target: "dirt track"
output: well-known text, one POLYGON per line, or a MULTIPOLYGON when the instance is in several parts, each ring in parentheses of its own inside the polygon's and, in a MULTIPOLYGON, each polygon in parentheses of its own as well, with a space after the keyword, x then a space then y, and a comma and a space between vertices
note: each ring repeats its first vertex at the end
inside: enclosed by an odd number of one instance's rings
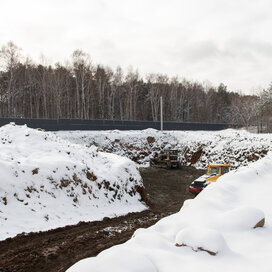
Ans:
POLYGON ((169 170, 153 168, 142 169, 141 172, 147 192, 147 196, 150 203, 150 209, 140 213, 132 213, 121 217, 110 219, 105 217, 103 221, 92 222, 88 223, 82 222, 78 224, 45 232, 36 233, 32 233, 26 236, 19 235, 11 239, 10 238, 0 242, 0 272, 9 272, 13 271, 26 272, 44 272, 60 272, 64 271, 80 259, 92 256, 96 256, 101 251, 114 245, 122 243, 129 239, 137 228, 144 228, 154 224, 161 218, 176 212, 180 209, 185 199, 194 197, 187 190, 189 184, 194 179, 203 173, 203 171, 194 169, 193 167, 184 167, 180 169, 169 170))

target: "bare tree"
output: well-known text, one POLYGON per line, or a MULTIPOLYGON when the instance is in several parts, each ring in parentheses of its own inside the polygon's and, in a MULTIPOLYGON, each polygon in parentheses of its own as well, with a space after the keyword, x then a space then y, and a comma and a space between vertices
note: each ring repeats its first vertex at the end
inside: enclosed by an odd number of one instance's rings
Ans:
POLYGON ((268 89, 263 91, 260 96, 260 100, 258 106, 258 114, 259 120, 260 132, 263 132, 263 126, 264 124, 266 128, 266 132, 272 132, 272 83, 271 83, 268 89))
POLYGON ((128 102, 126 109, 126 118, 129 120, 136 120, 137 113, 137 91, 139 78, 139 74, 137 70, 134 71, 131 65, 128 70, 128 72, 125 78, 126 84, 125 82, 125 86, 127 93, 127 104, 128 102))
POLYGON ((81 50, 75 50, 72 55, 73 73, 73 75, 75 79, 76 86, 76 90, 77 98, 76 96, 77 106, 77 117, 80 118, 88 118, 89 114, 89 104, 87 100, 86 101, 86 96, 88 96, 90 91, 90 80, 92 76, 91 67, 91 63, 89 55, 81 50))
POLYGON ((6 100, 7 102, 7 115, 10 116, 14 116, 16 111, 16 109, 14 106, 14 100, 16 95, 17 95, 15 87, 16 81, 16 69, 18 68, 21 58, 21 52, 20 54, 21 49, 11 41, 6 44, 8 45, 2 46, 2 47, 0 51, 0 57, 1 63, 7 73, 7 79, 6 77, 7 83, 6 88, 4 92, 4 94, 2 94, 2 99, 6 100))
POLYGON ((254 96, 248 96, 236 94, 237 95, 233 96, 231 107, 232 107, 231 113, 232 111, 232 122, 238 123, 243 125, 247 130, 250 125, 256 125, 257 110, 258 104, 258 97, 254 96))
POLYGON ((123 83, 123 72, 121 67, 119 66, 118 66, 115 73, 111 75, 112 80, 111 81, 111 86, 109 96, 109 100, 108 107, 109 117, 111 120, 115 119, 115 109, 116 95, 118 92, 119 89, 121 91, 123 83))
POLYGON ((160 96, 162 96, 165 92, 166 88, 165 88, 168 83, 169 78, 165 75, 159 74, 150 74, 147 76, 148 84, 148 90, 149 94, 148 95, 151 106, 152 120, 154 121, 158 121, 159 119, 160 96))
POLYGON ((159 74, 149 74, 144 82, 137 70, 130 67, 125 75, 119 66, 114 73, 111 68, 98 65, 93 67, 89 55, 81 50, 77 50, 72 53, 70 65, 49 65, 42 60, 40 64, 35 64, 29 60, 22 62, 21 50, 14 43, 10 42, 0 49, 0 115, 5 117, 16 116, 35 118, 77 118, 92 119, 99 118, 129 120, 149 120, 158 121, 160 113, 159 108, 159 100, 162 95, 164 102, 164 117, 166 121, 221 122, 238 122, 246 126, 253 124, 256 110, 257 111, 259 123, 264 124, 266 128, 271 130, 271 95, 272 85, 259 96, 250 96, 229 92, 224 84, 217 86, 207 85, 175 77, 170 80, 167 75, 159 74), (256 101, 258 101, 257 110, 256 107, 256 101))

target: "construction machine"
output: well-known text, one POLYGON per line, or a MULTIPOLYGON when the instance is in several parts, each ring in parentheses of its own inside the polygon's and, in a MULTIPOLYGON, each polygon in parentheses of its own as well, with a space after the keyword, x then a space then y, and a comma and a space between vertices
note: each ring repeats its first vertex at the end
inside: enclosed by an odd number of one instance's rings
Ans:
POLYGON ((189 192, 190 192, 196 195, 197 194, 199 193, 206 187, 210 184, 217 181, 218 178, 229 171, 229 169, 230 165, 226 163, 210 163, 209 165, 208 163, 208 168, 206 174, 203 175, 198 178, 194 181, 193 181, 189 187, 189 192))
POLYGON ((154 157, 150 159, 150 166, 153 167, 157 167, 169 169, 175 168, 179 168, 181 167, 180 158, 180 152, 177 150, 173 149, 169 149, 157 154, 156 153, 154 157))

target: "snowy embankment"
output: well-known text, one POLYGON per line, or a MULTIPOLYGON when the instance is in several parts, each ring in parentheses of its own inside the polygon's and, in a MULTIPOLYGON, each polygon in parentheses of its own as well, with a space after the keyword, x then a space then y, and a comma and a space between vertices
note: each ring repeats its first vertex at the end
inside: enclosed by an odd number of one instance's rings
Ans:
POLYGON ((62 226, 74 224, 83 221, 101 220, 105 216, 110 217, 143 210, 147 207, 140 201, 141 197, 138 192, 142 186, 142 180, 134 162, 125 157, 99 152, 95 146, 88 148, 81 145, 73 144, 60 138, 52 133, 9 124, 0 128, 0 171, 1 175, 0 184, 0 240, 14 236, 19 233, 46 230, 62 226))
POLYGON ((210 185, 193 200, 187 200, 179 212, 163 219, 153 226, 147 229, 138 229, 130 240, 121 245, 115 246, 100 253, 97 257, 81 260, 70 268, 69 272, 85 271, 100 272, 105 271, 120 272, 124 271, 150 272, 163 271, 167 272, 184 271, 201 272, 220 271, 225 272, 234 271, 245 272, 256 271, 267 272, 271 271, 270 257, 272 250, 272 200, 271 196, 272 186, 272 154, 270 151, 267 156, 248 166, 240 168, 222 176, 217 182, 210 185))
POLYGON ((271 134, 254 134, 241 130, 234 130, 230 129, 221 131, 165 131, 163 132, 152 129, 140 131, 120 131, 116 130, 112 131, 62 131, 55 133, 59 136, 72 142, 88 146, 96 145, 99 151, 109 152, 128 157, 142 166, 148 166, 150 158, 156 153, 168 148, 180 149, 181 153, 182 165, 192 165, 197 168, 206 168, 207 162, 228 162, 234 168, 247 165, 267 155, 267 151, 272 150, 272 139, 271 134))
POLYGON ((153 129, 148 129, 144 130, 139 130, 121 131, 117 130, 109 131, 63 131, 55 132, 58 136, 65 139, 78 144, 84 145, 88 147, 93 145, 97 146, 98 150, 112 153, 127 157, 139 164, 148 166, 150 157, 164 149, 171 148, 176 148, 177 144, 177 140, 171 133, 158 131, 153 129))
POLYGON ((182 158, 184 164, 191 164, 198 168, 206 168, 207 162, 226 162, 230 164, 232 168, 236 168, 247 165, 267 155, 268 151, 272 151, 272 134, 256 134, 250 133, 244 130, 240 130, 226 129, 228 130, 216 131, 191 131, 193 132, 185 131, 176 131, 171 133, 176 137, 183 155, 182 158))

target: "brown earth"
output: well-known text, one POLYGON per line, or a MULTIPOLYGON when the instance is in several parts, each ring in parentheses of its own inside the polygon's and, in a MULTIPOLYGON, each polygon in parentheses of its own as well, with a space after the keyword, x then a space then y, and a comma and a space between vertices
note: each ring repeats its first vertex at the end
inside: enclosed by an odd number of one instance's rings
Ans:
POLYGON ((129 239, 137 228, 145 228, 152 225, 162 218, 180 210, 184 200, 194 197, 187 190, 189 183, 204 172, 201 170, 197 170, 192 167, 183 167, 179 169, 168 170, 156 168, 152 168, 140 169, 146 189, 147 197, 150 204, 150 209, 139 213, 131 213, 125 216, 110 219, 105 217, 103 221, 89 222, 80 222, 79 224, 56 229, 45 232, 33 233, 26 235, 18 235, 14 238, 9 238, 0 242, 0 272, 9 272, 13 271, 24 272, 51 272, 63 272, 80 259, 95 256, 103 250, 117 244, 123 243, 129 239))

